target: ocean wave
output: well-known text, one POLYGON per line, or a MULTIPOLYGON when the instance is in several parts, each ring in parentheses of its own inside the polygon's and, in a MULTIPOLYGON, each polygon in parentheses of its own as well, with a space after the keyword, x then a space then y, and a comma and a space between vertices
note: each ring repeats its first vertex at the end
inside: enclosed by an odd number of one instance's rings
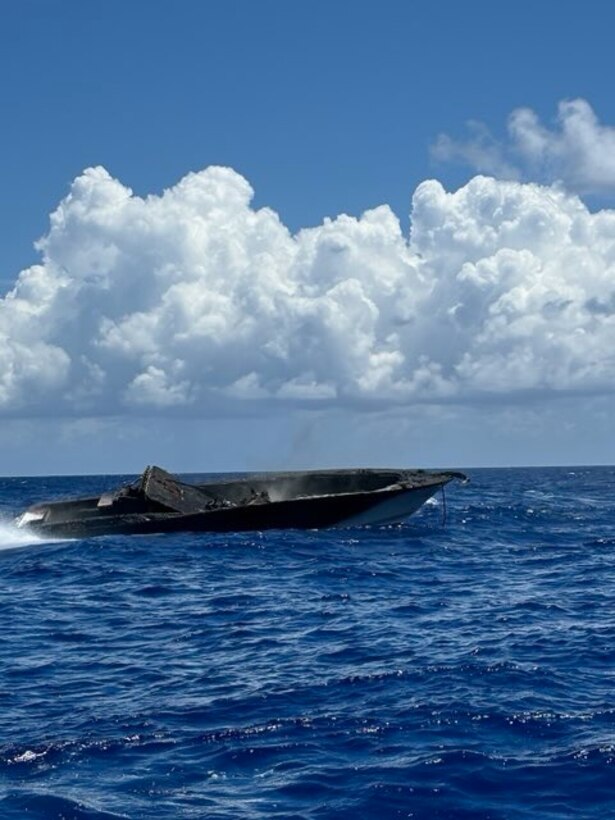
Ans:
POLYGON ((448 492, 445 528, 434 505, 401 526, 337 532, 292 532, 128 538, 123 536, 48 544, 10 526, 9 516, 43 494, 88 492, 94 479, 0 479, 0 506, 7 516, 0 528, 3 582, 0 586, 0 817, 302 818, 413 817, 426 818, 600 818, 613 814, 615 619, 615 561, 612 550, 615 519, 611 469, 475 471, 471 484, 448 492))

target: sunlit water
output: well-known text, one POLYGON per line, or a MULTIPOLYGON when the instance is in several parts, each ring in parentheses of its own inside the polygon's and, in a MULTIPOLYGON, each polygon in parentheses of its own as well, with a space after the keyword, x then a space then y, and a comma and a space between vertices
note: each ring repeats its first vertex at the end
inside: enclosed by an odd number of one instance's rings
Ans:
POLYGON ((103 478, 0 479, 0 734, 0 818, 238 818, 448 818, 601 818, 615 815, 615 468, 474 471, 471 485, 449 489, 447 524, 441 528, 441 504, 428 505, 405 526, 330 532, 278 532, 237 535, 189 535, 40 542, 6 523, 14 512, 37 500, 57 495, 96 492, 116 482, 103 478))

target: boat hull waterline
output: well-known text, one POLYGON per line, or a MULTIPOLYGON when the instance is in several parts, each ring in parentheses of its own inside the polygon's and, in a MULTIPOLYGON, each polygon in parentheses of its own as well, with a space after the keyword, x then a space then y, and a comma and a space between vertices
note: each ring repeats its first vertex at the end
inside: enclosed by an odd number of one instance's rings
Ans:
POLYGON ((454 471, 356 469, 271 473, 199 484, 188 484, 158 467, 148 467, 137 481, 94 497, 50 501, 33 505, 16 520, 17 527, 25 527, 43 537, 79 538, 116 534, 149 534, 171 532, 233 532, 275 529, 312 529, 384 525, 403 521, 415 512, 444 486, 454 479, 467 480, 464 474, 454 471))

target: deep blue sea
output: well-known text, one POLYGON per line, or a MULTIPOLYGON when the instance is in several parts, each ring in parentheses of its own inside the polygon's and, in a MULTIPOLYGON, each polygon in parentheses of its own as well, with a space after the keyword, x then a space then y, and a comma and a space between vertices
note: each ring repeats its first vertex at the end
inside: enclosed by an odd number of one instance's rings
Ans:
MULTIPOLYGON (((615 467, 470 470, 471 484, 448 488, 445 527, 441 501, 432 502, 402 526, 353 530, 210 535, 125 536, 43 543, 0 524, 0 819, 29 818, 589 818, 615 817, 615 467)), ((118 478, 0 478, 0 510, 4 519, 36 500, 101 490, 118 484, 118 478)))

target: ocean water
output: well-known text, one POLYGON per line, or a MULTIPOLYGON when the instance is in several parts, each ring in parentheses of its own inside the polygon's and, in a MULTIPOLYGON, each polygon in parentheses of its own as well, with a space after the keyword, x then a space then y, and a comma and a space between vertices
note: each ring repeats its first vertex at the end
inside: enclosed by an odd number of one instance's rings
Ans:
POLYGON ((471 484, 448 488, 446 526, 440 502, 431 503, 402 526, 341 531, 123 537, 45 543, 17 532, 7 523, 13 513, 38 499, 101 490, 118 482, 107 477, 0 479, 0 699, 0 818, 602 818, 615 816, 615 468, 470 470, 471 484))

